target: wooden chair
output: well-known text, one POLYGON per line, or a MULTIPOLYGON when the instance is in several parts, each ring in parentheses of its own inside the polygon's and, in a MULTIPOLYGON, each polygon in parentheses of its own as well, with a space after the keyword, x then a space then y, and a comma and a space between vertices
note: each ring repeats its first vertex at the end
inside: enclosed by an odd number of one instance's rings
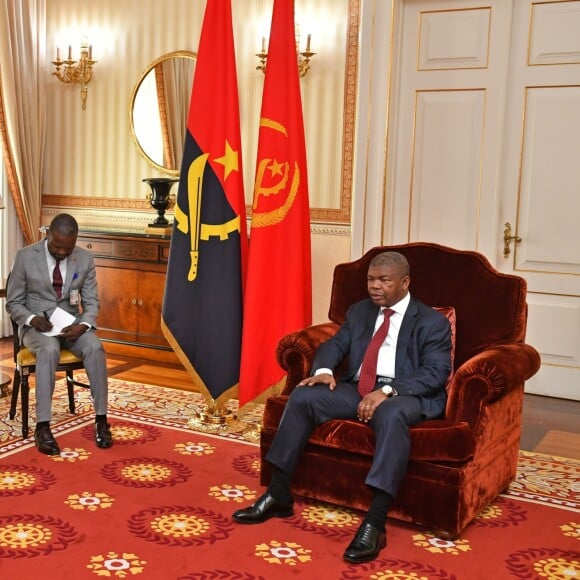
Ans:
MULTIPOLYGON (((10 377, 4 373, 0 373, 0 398, 7 397, 9 393, 9 385, 11 381, 10 377)), ((0 288, 0 298, 6 298, 6 288, 0 288)))
MULTIPOLYGON (((29 376, 36 371, 36 359, 34 354, 21 344, 18 333, 18 326, 12 319, 13 335, 13 357, 15 365, 9 418, 13 420, 16 414, 19 391, 21 392, 22 438, 27 439, 29 431, 28 419, 29 407, 29 376)), ((83 361, 67 349, 61 349, 57 372, 65 372, 68 393, 69 409, 71 413, 75 414, 74 385, 89 389, 90 385, 74 380, 73 373, 76 370, 84 369, 83 361)))

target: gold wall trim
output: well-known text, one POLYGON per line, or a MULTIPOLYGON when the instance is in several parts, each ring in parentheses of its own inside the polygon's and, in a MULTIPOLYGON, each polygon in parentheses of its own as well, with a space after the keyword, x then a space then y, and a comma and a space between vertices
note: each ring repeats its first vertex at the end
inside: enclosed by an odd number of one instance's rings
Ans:
POLYGON ((348 23, 345 72, 344 103, 343 136, 341 200, 341 205, 340 209, 328 208, 310 208, 311 220, 325 222, 343 222, 350 223, 351 217, 352 186, 353 176, 356 99, 356 91, 358 75, 358 39, 360 20, 360 0, 349 0, 349 19, 348 23))
POLYGON ((101 209, 105 208, 119 210, 148 210, 153 211, 149 203, 146 199, 140 200, 135 199, 119 198, 93 197, 51 195, 42 195, 42 207, 63 207, 72 208, 76 207, 83 208, 94 208, 101 209))

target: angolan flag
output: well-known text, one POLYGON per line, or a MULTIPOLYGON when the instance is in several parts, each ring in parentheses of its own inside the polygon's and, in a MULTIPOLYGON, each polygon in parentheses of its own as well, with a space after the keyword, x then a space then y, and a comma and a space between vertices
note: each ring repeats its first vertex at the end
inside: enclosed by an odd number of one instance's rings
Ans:
POLYGON ((241 352, 243 295, 247 250, 247 239, 242 169, 238 95, 230 0, 208 0, 203 21, 192 91, 183 158, 175 210, 175 223, 172 234, 162 313, 163 332, 200 391, 219 404, 237 395, 241 352))

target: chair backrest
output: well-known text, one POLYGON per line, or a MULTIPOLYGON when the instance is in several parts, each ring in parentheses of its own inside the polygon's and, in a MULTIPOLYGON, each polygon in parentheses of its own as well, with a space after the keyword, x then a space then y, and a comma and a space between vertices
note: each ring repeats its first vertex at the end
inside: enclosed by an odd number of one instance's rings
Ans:
POLYGON ((370 260, 379 253, 386 251, 396 251, 405 255, 410 264, 411 276, 410 290, 412 295, 430 306, 454 306, 456 313, 456 337, 455 368, 485 348, 494 345, 524 341, 527 319, 526 282, 523 278, 498 272, 481 253, 459 250, 433 243, 417 242, 408 244, 377 247, 373 248, 356 261, 337 265, 334 271, 329 318, 339 324, 343 322, 348 308, 355 302, 367 297, 366 277, 370 260))

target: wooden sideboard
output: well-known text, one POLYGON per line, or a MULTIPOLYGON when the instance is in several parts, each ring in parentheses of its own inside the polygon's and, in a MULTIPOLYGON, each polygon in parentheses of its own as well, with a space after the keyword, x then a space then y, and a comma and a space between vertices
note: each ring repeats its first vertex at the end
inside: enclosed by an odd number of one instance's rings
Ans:
POLYGON ((99 290, 100 310, 97 322, 99 335, 108 353, 118 354, 165 362, 177 363, 178 359, 165 339, 161 329, 161 312, 170 242, 169 236, 158 236, 136 233, 116 233, 84 230, 79 232, 77 245, 91 252, 95 260, 99 290))

